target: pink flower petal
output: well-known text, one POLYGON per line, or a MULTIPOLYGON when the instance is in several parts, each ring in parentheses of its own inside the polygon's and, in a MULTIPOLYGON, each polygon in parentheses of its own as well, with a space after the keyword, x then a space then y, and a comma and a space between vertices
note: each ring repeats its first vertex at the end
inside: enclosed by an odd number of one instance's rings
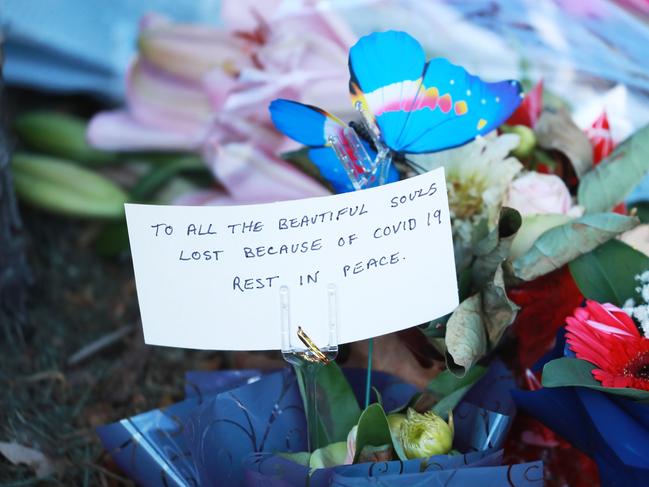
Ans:
POLYGON ((101 112, 92 118, 87 129, 87 138, 90 145, 100 149, 116 151, 159 150, 184 151, 194 151, 198 149, 202 141, 202 137, 190 134, 179 132, 163 130, 139 123, 132 118, 130 114, 124 111, 101 112))
POLYGON ((227 189, 234 199, 243 202, 266 202, 322 196, 330 194, 324 187, 311 178, 281 159, 273 157, 254 147, 247 144, 237 143, 232 143, 221 146, 209 163, 217 178, 227 189))

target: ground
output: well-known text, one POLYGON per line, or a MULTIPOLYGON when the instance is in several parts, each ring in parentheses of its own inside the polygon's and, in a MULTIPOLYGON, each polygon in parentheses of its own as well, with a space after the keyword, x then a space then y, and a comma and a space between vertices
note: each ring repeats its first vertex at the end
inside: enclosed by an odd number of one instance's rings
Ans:
POLYGON ((106 259, 97 256, 90 243, 98 225, 54 217, 31 210, 22 209, 28 238, 28 252, 33 278, 28 307, 28 326, 24 344, 12 344, 5 340, 0 347, 0 441, 19 443, 41 451, 57 466, 58 474, 39 482, 30 467, 13 465, 0 458, 0 484, 5 486, 50 485, 130 485, 111 465, 94 431, 96 426, 173 402, 182 398, 184 372, 191 369, 212 369, 227 366, 228 357, 221 353, 189 351, 146 346, 143 342, 130 260, 106 259), (118 332, 110 345, 85 357, 74 354, 114 332, 118 332))

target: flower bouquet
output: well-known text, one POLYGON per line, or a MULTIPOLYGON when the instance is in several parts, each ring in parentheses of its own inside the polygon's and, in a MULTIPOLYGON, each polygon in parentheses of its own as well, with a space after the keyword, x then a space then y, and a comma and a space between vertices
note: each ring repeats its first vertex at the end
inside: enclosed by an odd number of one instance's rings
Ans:
POLYGON ((106 448, 124 471, 141 485, 370 485, 377 481, 397 485, 411 485, 415 483, 446 482, 450 485, 469 485, 480 479, 481 485, 501 485, 508 480, 516 485, 543 485, 541 462, 503 466, 502 445, 515 411, 509 390, 514 387, 513 376, 497 361, 486 370, 477 367, 468 378, 460 380, 444 373, 423 392, 389 374, 375 372, 372 377, 376 402, 361 412, 357 402, 364 392, 365 371, 358 369, 339 370, 334 363, 323 369, 318 379, 322 387, 319 400, 322 426, 328 443, 310 453, 306 452, 304 415, 296 375, 290 370, 265 373, 251 370, 193 373, 187 374, 186 399, 163 410, 155 410, 100 428, 99 433, 106 448), (453 420, 443 420, 451 410, 453 420))
MULTIPOLYGON (((616 238, 641 223, 633 210, 628 210, 623 202, 649 168, 644 154, 649 148, 649 128, 641 129, 616 148, 604 113, 587 132, 577 126, 560 101, 545 102, 542 82, 520 97, 517 82, 485 83, 444 60, 416 61, 424 79, 429 68, 449 73, 449 93, 442 94, 437 87, 415 88, 406 101, 413 111, 426 107, 461 117, 474 107, 460 97, 472 97, 473 89, 455 86, 455 74, 464 72, 470 84, 489 94, 472 102, 490 107, 480 109, 471 130, 459 124, 452 135, 440 132, 440 138, 408 138, 409 131, 390 136, 393 105, 377 106, 378 95, 363 73, 358 51, 371 56, 386 51, 375 47, 387 40, 409 46, 417 41, 402 33, 391 32, 365 37, 350 51, 352 98, 362 120, 347 125, 320 109, 283 99, 271 103, 271 118, 278 129, 307 147, 282 154, 295 167, 304 168, 337 193, 359 189, 356 161, 389 160, 379 182, 388 183, 443 166, 446 172, 461 304, 452 314, 417 328, 446 360, 447 370, 428 387, 433 391, 444 381, 456 384, 449 390, 412 399, 412 387, 377 388, 376 401, 361 411, 352 393, 360 394, 357 384, 346 385, 335 365, 324 373, 319 421, 323 440, 312 452, 306 452, 304 421, 296 378, 287 372, 265 375, 240 388, 238 380, 251 380, 248 372, 229 382, 216 373, 196 393, 166 412, 156 411, 112 425, 101 431, 105 443, 124 469, 144 484, 160 477, 177 483, 275 485, 360 485, 380 476, 394 484, 433 481, 468 483, 478 474, 483 482, 499 485, 506 479, 518 486, 542 481, 539 463, 502 467, 499 453, 513 413, 508 397, 514 379, 505 380, 506 390, 492 383, 507 374, 496 364, 474 384, 480 362, 498 350, 514 351, 512 364, 520 374, 550 349, 564 318, 587 297, 599 294, 603 282, 616 272, 614 261, 635 265, 642 254, 616 238), (156 439, 152 425, 163 430, 164 441, 156 439), (126 461, 142 454, 142 461, 126 461)), ((626 355, 611 365, 619 371, 632 366, 641 379, 645 365, 626 355)), ((631 330, 628 319, 625 330, 640 355, 644 344, 631 330)), ((421 356, 422 340, 410 340, 409 348, 421 356)), ((586 338, 576 345, 577 354, 596 360, 583 349, 586 338)), ((532 406, 520 400, 525 409, 543 418, 532 406)), ((98 120, 91 132, 112 119, 98 120)), ((539 400, 533 404, 554 416, 539 400)), ((620 334, 596 327, 599 333, 620 334)))
MULTIPOLYGON (((533 370, 542 377, 542 388, 534 391, 516 391, 513 396, 520 407, 594 459, 597 463, 602 485, 644 485, 649 479, 649 458, 644 447, 649 439, 649 379, 647 375, 649 360, 649 340, 646 336, 648 275, 644 272, 637 276, 638 288, 628 287, 634 282, 631 268, 609 274, 615 281, 593 280, 585 295, 610 303, 602 304, 589 299, 584 307, 576 308, 572 315, 567 317, 565 329, 560 330, 554 348, 535 365, 533 370), (619 302, 621 296, 631 296, 623 299, 626 306, 622 309, 609 302, 619 302)), ((635 264, 646 266, 647 258, 643 255, 637 255, 635 264)))
POLYGON ((142 485, 301 485, 353 485, 388 482, 392 485, 440 482, 452 484, 533 485, 544 482, 540 462, 503 465, 501 450, 515 411, 508 391, 522 384, 527 367, 542 373, 543 389, 514 393, 519 406, 598 461, 602 480, 611 485, 643 480, 648 460, 636 446, 646 440, 646 340, 640 331, 647 320, 646 297, 633 278, 649 268, 646 257, 627 243, 628 233, 646 219, 642 194, 627 198, 649 169, 649 127, 642 128, 623 141, 614 140, 606 113, 579 128, 564 102, 539 84, 524 81, 523 97, 516 82, 485 83, 449 62, 426 59, 424 50, 409 36, 393 34, 409 46, 386 60, 404 60, 400 54, 414 52, 414 77, 385 67, 385 58, 375 57, 380 68, 369 78, 350 55, 353 105, 348 104, 346 58, 355 36, 336 15, 310 8, 296 17, 273 16, 263 10, 251 18, 225 17, 226 29, 182 25, 153 15, 142 21, 138 57, 129 70, 127 107, 96 115, 87 133, 91 144, 53 144, 59 137, 34 137, 51 129, 74 131, 79 142, 79 125, 40 115, 24 118, 18 129, 27 144, 55 156, 97 166, 123 162, 141 150, 147 164, 127 193, 119 185, 74 164, 22 155, 14 157, 15 185, 24 199, 71 215, 121 219, 124 201, 159 201, 151 196, 174 176, 189 174, 206 163, 214 178, 207 184, 186 184, 172 194, 174 202, 189 204, 237 204, 324 195, 360 189, 344 163, 389 158, 381 183, 390 183, 441 167, 445 168, 461 305, 451 314, 398 335, 412 354, 425 364, 445 361, 446 369, 422 392, 392 376, 373 371, 374 401, 361 411, 363 371, 341 370, 330 364, 319 377, 320 443, 307 453, 306 427, 298 379, 292 372, 228 371, 188 375, 185 401, 101 428, 101 439, 122 469, 142 485), (429 123, 438 137, 424 137, 405 122, 395 129, 389 118, 400 111, 409 114, 425 109, 472 122, 446 131, 413 115, 413 125, 429 123), (381 107, 383 91, 397 82, 409 96, 381 107), (430 65, 443 74, 444 87, 424 84, 430 65), (326 106, 353 122, 348 125, 337 118, 292 100, 326 106), (150 150, 191 152, 190 158, 152 158, 150 150), (573 310, 564 336, 550 353, 557 333, 573 310), (509 363, 513 376, 492 358, 499 353, 509 363), (52 187, 67 189, 53 198, 52 187), (615 434, 624 427, 628 442, 615 434), (282 132, 301 144, 290 143, 282 132))

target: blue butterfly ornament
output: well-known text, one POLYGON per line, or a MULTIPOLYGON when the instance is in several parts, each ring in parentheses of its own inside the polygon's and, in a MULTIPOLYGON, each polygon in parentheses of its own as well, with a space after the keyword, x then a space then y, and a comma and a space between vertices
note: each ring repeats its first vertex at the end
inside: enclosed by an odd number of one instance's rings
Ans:
POLYGON ((426 62, 424 50, 417 40, 405 32, 389 31, 364 36, 349 50, 350 92, 353 105, 361 115, 361 121, 348 124, 319 108, 284 99, 274 100, 269 107, 272 120, 278 130, 295 140, 309 147, 309 157, 337 192, 344 192, 400 179, 398 173, 391 160, 402 160, 407 163, 406 155, 441 151, 462 145, 495 129, 507 120, 521 102, 522 94, 520 83, 514 80, 487 83, 443 58, 436 58, 426 62))

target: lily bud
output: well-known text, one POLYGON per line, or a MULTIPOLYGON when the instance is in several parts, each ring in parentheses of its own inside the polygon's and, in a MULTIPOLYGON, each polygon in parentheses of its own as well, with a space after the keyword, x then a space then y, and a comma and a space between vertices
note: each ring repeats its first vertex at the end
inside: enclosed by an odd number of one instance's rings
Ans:
POLYGON ((400 438, 405 455, 410 459, 419 458, 426 458, 435 455, 448 453, 451 450, 453 441, 453 427, 431 411, 422 414, 418 413, 410 407, 407 412, 407 416, 401 425, 400 432, 400 438))
POLYGON ((12 160, 12 171, 15 190, 21 200, 39 208, 55 213, 78 217, 117 219, 123 218, 124 205, 128 200, 127 194, 119 187, 111 181, 95 172, 61 159, 24 153, 14 153, 12 160))
POLYGON ((50 155, 83 163, 95 165, 116 162, 115 154, 97 150, 89 146, 86 140, 86 122, 82 119, 66 114, 49 111, 33 111, 21 115, 14 121, 14 129, 24 143, 32 149, 50 155))

